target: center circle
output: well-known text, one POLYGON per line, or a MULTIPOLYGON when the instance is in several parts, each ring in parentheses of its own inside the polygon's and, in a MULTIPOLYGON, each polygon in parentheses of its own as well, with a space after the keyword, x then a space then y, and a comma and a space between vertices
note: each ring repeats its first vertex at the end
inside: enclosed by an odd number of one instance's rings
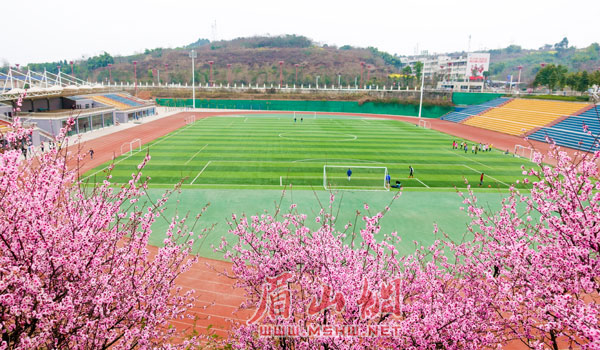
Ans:
POLYGON ((308 142, 313 141, 328 141, 339 142, 352 141, 357 139, 356 135, 332 131, 295 131, 291 132, 281 133, 280 132, 279 137, 290 140, 295 141, 304 141, 308 142))

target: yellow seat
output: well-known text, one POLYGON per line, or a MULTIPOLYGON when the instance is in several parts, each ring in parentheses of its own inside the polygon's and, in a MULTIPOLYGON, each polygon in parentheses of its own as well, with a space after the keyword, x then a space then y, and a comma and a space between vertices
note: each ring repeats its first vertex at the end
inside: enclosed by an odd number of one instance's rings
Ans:
POLYGON ((585 104, 581 103, 527 99, 515 99, 499 107, 493 108, 481 114, 463 121, 464 124, 486 129, 514 135, 520 135, 525 134, 535 129, 546 125, 564 116, 572 115, 583 108, 585 104))
POLYGON ((90 97, 93 99, 93 100, 107 105, 115 107, 121 110, 127 109, 131 108, 131 106, 107 97, 102 95, 98 95, 90 97))

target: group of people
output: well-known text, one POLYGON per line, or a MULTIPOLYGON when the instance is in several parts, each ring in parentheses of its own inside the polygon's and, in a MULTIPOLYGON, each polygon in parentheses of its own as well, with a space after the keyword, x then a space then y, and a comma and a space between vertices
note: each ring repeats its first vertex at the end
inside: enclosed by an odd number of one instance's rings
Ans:
MULTIPOLYGON (((475 154, 479 152, 489 152, 492 150, 493 146, 492 144, 482 143, 478 143, 480 144, 473 144, 471 147, 471 152, 475 154)), ((468 151, 469 147, 468 142, 464 141, 459 144, 455 139, 452 143, 452 148, 454 149, 458 149, 463 150, 466 154, 468 151)))

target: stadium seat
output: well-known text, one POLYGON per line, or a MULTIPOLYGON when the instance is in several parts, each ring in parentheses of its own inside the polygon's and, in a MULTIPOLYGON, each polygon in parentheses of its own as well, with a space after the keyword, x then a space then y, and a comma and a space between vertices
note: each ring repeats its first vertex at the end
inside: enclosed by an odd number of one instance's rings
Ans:
POLYGON ((514 99, 503 105, 496 108, 492 108, 474 117, 464 120, 464 124, 513 135, 522 135, 547 125, 563 117, 573 115, 584 108, 586 105, 581 103, 528 99, 514 99))
POLYGON ((103 95, 94 95, 96 96, 91 96, 92 99, 97 102, 107 105, 115 107, 122 110, 132 108, 132 106, 126 104, 103 95))
POLYGON ((544 127, 527 136, 531 139, 539 141, 546 142, 546 136, 548 137, 558 145, 586 151, 594 151, 600 149, 594 143, 595 138, 600 134, 600 122, 599 118, 600 112, 600 108, 591 108, 578 115, 571 116, 564 120, 554 125, 548 127, 544 127), (592 133, 591 135, 583 129, 586 125, 588 131, 592 133))
POLYGON ((465 108, 459 111, 450 112, 439 119, 455 122, 455 123, 459 123, 468 118, 482 113, 486 111, 491 108, 496 107, 511 100, 511 99, 502 97, 477 105, 472 105, 465 108))

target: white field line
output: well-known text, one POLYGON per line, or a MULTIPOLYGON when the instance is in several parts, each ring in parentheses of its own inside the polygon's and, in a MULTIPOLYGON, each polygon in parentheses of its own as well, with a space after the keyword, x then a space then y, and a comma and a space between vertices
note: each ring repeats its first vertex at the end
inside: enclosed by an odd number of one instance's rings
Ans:
MULTIPOLYGON (((508 187, 510 187, 510 185, 506 184, 506 183, 495 178, 490 175, 485 175, 491 178, 496 181, 501 183, 508 187)), ((466 167, 471 170, 477 173, 481 173, 481 172, 467 165, 463 164, 461 164, 465 167, 466 167)))
POLYGON ((208 144, 207 144, 204 146, 197 152, 185 163, 183 164, 186 165, 198 154, 208 146, 208 144))
POLYGON ((248 118, 245 118, 244 121, 244 123, 247 122, 248 118))
MULTIPOLYGON (((301 159, 292 161, 292 163, 304 162, 317 161, 313 163, 327 162, 329 164, 337 164, 341 162, 335 160, 329 160, 322 158, 311 158, 309 159, 301 159)), ((365 160, 357 159, 339 159, 340 161, 343 160, 347 163, 346 160, 355 161, 369 163, 371 163, 384 164, 384 163, 376 161, 365 160)), ((391 163, 386 163, 389 164, 391 163)))
POLYGON ((426 187, 429 188, 431 188, 423 182, 417 178, 415 176, 414 180, 415 179, 426 187))
POLYGON ((190 184, 193 184, 196 180, 203 172, 208 166, 211 162, 212 161, 208 161, 208 162, 197 175, 192 181, 190 184))
POLYGON ((492 167, 489 166, 478 161, 474 160, 459 153, 453 152, 446 149, 444 149, 445 151, 469 160, 473 162, 477 163, 483 166, 491 169, 492 167))
MULTIPOLYGON (((118 164, 123 161, 140 152, 141 152, 141 149, 133 153, 132 153, 129 155, 111 164, 111 165, 114 164, 114 165, 118 164)), ((82 179, 82 182, 86 181, 89 178, 97 174, 98 173, 103 171, 109 167, 107 166, 82 179)))
MULTIPOLYGON (((205 187, 232 187, 232 190, 236 190, 236 187, 272 187, 276 189, 277 185, 250 184, 224 184, 195 184, 193 185, 189 184, 185 184, 182 186, 205 187)), ((295 185, 294 188, 299 189, 299 188, 306 189, 315 189, 323 186, 315 185, 295 185)), ((171 187, 174 185, 171 183, 152 183, 148 186, 152 187, 155 186, 171 187)), ((433 191, 442 190, 455 190, 455 187, 436 187, 434 188, 429 189, 433 191)), ((424 190, 424 187, 415 187, 403 186, 404 189, 415 189, 424 190)), ((383 189, 379 190, 370 190, 373 191, 386 191, 383 189)))
MULTIPOLYGON (((149 144, 146 145, 145 150, 146 150, 151 146, 153 146, 177 134, 193 125, 194 124, 187 124, 189 125, 183 127, 177 131, 171 134, 164 138, 159 140, 151 145, 149 144)), ((84 181, 102 171, 103 171, 109 167, 111 165, 109 165, 103 168, 84 178, 82 181, 84 181)), ((113 164, 117 164, 125 160, 143 150, 141 148, 140 150, 126 157, 121 159, 113 164)), ((199 121, 206 119, 204 118, 199 121)))

